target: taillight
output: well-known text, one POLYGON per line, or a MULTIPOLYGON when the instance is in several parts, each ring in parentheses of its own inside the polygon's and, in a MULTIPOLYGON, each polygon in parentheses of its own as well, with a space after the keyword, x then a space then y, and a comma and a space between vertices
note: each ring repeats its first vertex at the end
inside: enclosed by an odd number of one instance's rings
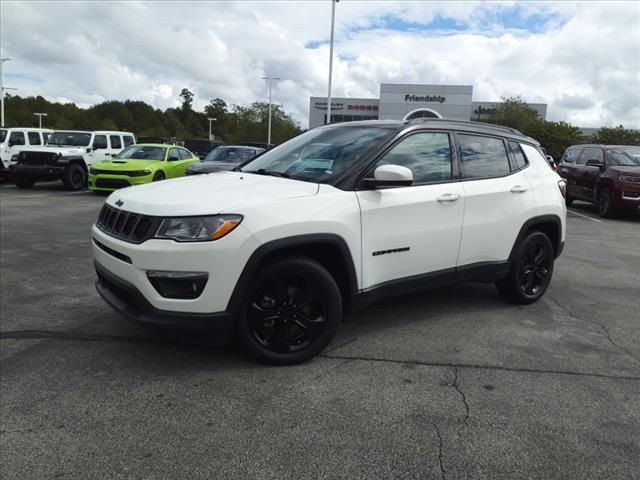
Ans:
POLYGON ((563 197, 564 198, 566 198, 567 190, 567 185, 565 180, 563 179, 558 181, 558 186, 563 197))

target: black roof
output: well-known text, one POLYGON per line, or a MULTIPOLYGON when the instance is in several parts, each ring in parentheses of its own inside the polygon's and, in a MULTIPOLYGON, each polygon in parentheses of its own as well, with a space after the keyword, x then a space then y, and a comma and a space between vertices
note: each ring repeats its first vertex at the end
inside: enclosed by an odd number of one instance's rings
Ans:
POLYGON ((540 145, 538 141, 513 128, 480 122, 422 117, 406 121, 386 120, 367 120, 330 124, 317 128, 329 128, 337 126, 373 126, 400 129, 415 126, 426 127, 436 129, 449 129, 474 133, 494 134, 522 141, 536 145, 540 145))
POLYGON ((569 148, 573 149, 574 148, 596 147, 601 148, 606 148, 633 147, 637 147, 637 145, 624 145, 602 144, 578 144, 576 145, 571 145, 569 148))

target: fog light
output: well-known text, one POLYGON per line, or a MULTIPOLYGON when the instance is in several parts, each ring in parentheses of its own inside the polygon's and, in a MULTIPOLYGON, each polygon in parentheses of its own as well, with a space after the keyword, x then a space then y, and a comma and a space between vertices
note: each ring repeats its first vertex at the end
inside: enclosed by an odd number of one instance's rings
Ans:
POLYGON ((194 299, 200 296, 206 285, 209 275, 205 272, 188 272, 166 271, 157 271, 151 270, 147 272, 147 276, 150 282, 156 290, 162 297, 176 299, 194 299))

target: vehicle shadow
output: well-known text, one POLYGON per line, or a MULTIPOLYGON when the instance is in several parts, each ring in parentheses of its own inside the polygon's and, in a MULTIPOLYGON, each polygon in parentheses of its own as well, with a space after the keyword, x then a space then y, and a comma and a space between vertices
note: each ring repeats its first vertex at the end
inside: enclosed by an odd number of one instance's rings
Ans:
POLYGON ((601 218, 598 213, 597 208, 594 204, 577 200, 575 200, 569 209, 592 217, 599 220, 604 221, 640 221, 640 209, 632 210, 624 210, 617 212, 612 218, 601 218))

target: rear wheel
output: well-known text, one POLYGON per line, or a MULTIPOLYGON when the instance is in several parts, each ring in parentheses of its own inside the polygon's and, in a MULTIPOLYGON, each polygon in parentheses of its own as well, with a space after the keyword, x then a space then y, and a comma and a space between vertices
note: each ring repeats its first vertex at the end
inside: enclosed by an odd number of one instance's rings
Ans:
POLYGON ((506 300, 513 303, 528 304, 537 301, 545 292, 552 278, 555 254, 550 240, 543 232, 535 231, 528 234, 523 240, 518 247, 508 275, 505 279, 496 283, 497 290, 506 300))
POLYGON ((609 218, 614 215, 615 211, 613 204, 612 192, 610 188, 601 188, 598 193, 597 203, 598 211, 599 215, 604 218, 609 218))
POLYGON ((164 172, 160 171, 158 171, 153 177, 152 181, 160 181, 165 179, 166 178, 164 172))
POLYGON ((261 362, 279 365, 285 365, 301 363, 317 355, 328 345, 334 336, 342 317, 342 299, 337 284, 329 272, 317 262, 306 257, 288 257, 267 265, 259 271, 247 292, 238 319, 237 330, 238 338, 247 352, 261 362))
POLYGON ((72 190, 76 191, 85 188, 87 185, 87 175, 85 169, 80 165, 76 163, 68 165, 64 172, 63 178, 62 180, 64 185, 68 190, 72 190))
POLYGON ((13 179, 16 186, 20 188, 32 188, 36 181, 37 180, 33 177, 18 174, 14 174, 13 179))

